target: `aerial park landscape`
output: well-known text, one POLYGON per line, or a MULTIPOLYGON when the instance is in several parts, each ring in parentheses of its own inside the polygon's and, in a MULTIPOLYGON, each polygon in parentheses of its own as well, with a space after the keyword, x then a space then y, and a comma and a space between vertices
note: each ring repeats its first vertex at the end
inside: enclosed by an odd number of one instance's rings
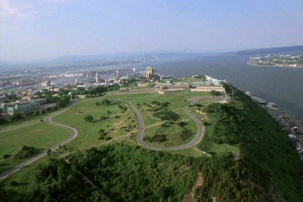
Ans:
POLYGON ((303 201, 303 36, 303 2, 299 0, 287 1, 223 1, 213 0, 193 1, 147 0, 143 1, 129 0, 96 1, 70 0, 23 1, 17 0, 0 0, 0 202, 158 202, 299 202, 303 201))
MULTIPOLYGON (((282 129, 273 118, 246 95, 228 83, 210 86, 204 85, 185 88, 184 81, 195 83, 205 80, 204 76, 195 75, 191 78, 184 78, 169 87, 164 83, 159 83, 150 87, 138 87, 136 82, 126 88, 104 92, 102 96, 83 99, 75 98, 66 107, 56 111, 18 121, 18 126, 13 122, 1 128, 0 135, 3 139, 1 155, 6 157, 1 160, 1 184, 5 187, 11 187, 5 192, 9 195, 17 191, 15 201, 24 196, 29 200, 62 197, 66 200, 74 200, 69 197, 90 197, 90 200, 121 200, 115 191, 100 183, 115 183, 110 186, 118 186, 111 177, 106 180, 99 180, 91 173, 96 165, 88 170, 89 161, 97 161, 89 158, 99 158, 103 166, 119 166, 119 155, 128 155, 123 158, 149 165, 153 162, 158 165, 151 170, 156 175, 161 164, 174 165, 174 169, 161 174, 164 180, 177 168, 180 179, 192 179, 186 183, 181 180, 182 186, 178 188, 171 184, 161 185, 165 181, 158 181, 160 187, 168 187, 163 191, 150 187, 146 193, 140 193, 133 192, 123 195, 123 200, 140 200, 145 197, 164 200, 190 200, 199 199, 232 197, 247 198, 247 200, 267 199, 273 197, 279 198, 281 194, 260 194, 254 183, 262 182, 264 187, 273 186, 280 188, 279 180, 275 181, 274 173, 280 170, 264 170, 269 162, 265 161, 259 172, 266 174, 268 181, 262 179, 254 178, 256 182, 246 185, 240 183, 241 190, 226 189, 226 196, 222 196, 217 191, 218 196, 208 195, 209 192, 216 193, 213 187, 206 184, 217 179, 219 184, 223 182, 219 179, 228 173, 228 177, 232 177, 231 168, 235 172, 242 167, 248 170, 237 178, 249 177, 254 162, 245 162, 246 157, 252 154, 256 158, 268 158, 255 153, 263 151, 269 144, 257 144, 261 141, 267 141, 271 142, 273 138, 286 143, 284 149, 279 145, 271 144, 270 158, 276 158, 285 161, 282 154, 275 157, 273 151, 283 149, 290 160, 300 163, 299 159, 295 160, 296 153, 282 129), (229 164, 229 169, 222 171, 222 176, 214 179, 207 167, 213 164, 218 166, 224 162, 229 164), (82 180, 85 192, 78 196, 73 189, 59 187, 82 180), (102 153, 105 148, 113 151, 118 159, 108 160, 110 154, 102 153), (162 162, 162 160, 169 157, 179 159, 182 164, 178 165, 169 161, 162 162), (49 177, 54 178, 51 182, 43 185, 49 177), (224 92, 209 90, 209 87, 218 89, 224 92), (51 173, 53 169, 57 170, 55 175, 51 173), (55 186, 51 183, 64 183, 55 186), (55 194, 59 189, 62 194, 55 194), (252 110, 256 113, 246 113, 252 110), (268 135, 258 135, 264 132, 268 135), (289 154, 295 155, 290 159, 289 154), (130 150, 126 154, 123 150, 130 150), (158 159, 147 160, 152 157, 158 159), (83 160, 87 163, 79 164, 83 160), (135 154, 140 156, 132 158, 135 154)), ((133 171, 131 175, 139 174, 139 170, 133 171)), ((285 194, 283 197, 296 197, 285 194)), ((295 173, 287 175, 288 171, 284 175, 289 177, 295 173)), ((134 162, 129 167, 138 165, 134 162)), ((277 165, 285 168, 286 164, 277 165)), ((168 182, 173 183, 172 179, 168 182)))

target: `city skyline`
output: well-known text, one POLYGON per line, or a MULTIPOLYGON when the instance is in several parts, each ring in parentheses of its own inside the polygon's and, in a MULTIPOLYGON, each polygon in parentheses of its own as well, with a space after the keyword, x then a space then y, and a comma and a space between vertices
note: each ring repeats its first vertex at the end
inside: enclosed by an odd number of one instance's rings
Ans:
POLYGON ((11 61, 53 58, 68 55, 90 55, 127 52, 148 52, 161 50, 172 51, 189 50, 197 52, 220 52, 259 48, 299 45, 303 45, 303 25, 303 2, 298 0, 294 1, 239 1, 235 2, 217 1, 171 1, 93 1, 69 0, 48 0, 42 1, 32 0, 26 1, 0 0, 0 61, 11 61))

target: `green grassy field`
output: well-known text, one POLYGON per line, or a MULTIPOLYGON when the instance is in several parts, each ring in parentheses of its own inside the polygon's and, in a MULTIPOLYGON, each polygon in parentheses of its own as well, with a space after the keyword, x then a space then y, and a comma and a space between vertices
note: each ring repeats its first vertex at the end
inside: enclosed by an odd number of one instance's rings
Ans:
POLYGON ((200 120, 201 120, 210 124, 205 126, 205 132, 201 142, 197 145, 197 147, 206 152, 213 155, 226 155, 227 153, 231 153, 235 156, 238 156, 239 152, 239 147, 230 145, 228 144, 217 144, 210 140, 215 135, 214 132, 214 126, 217 119, 217 115, 204 113, 203 114, 199 113, 198 112, 196 107, 193 107, 192 110, 196 116, 200 118, 200 120))
POLYGON ((47 113, 40 115, 32 117, 28 117, 20 120, 14 121, 10 123, 1 125, 0 129, 0 133, 17 128, 20 128, 26 126, 35 124, 40 122, 40 120, 57 112, 53 112, 51 113, 47 113))
POLYGON ((56 144, 63 140, 67 139, 71 133, 67 129, 59 128, 43 122, 39 122, 39 123, 25 127, 10 131, 0 133, 0 140, 1 138, 0 145, 0 173, 1 173, 23 162, 28 158, 24 159, 14 160, 12 158, 18 151, 23 145, 35 147, 38 151, 37 152, 41 151, 46 150, 56 144), (11 155, 11 157, 4 159, 3 156, 5 154, 11 155))
POLYGON ((196 125, 184 111, 183 108, 190 103, 186 101, 186 99, 197 96, 210 95, 207 93, 199 93, 193 92, 186 91, 180 92, 171 93, 163 95, 157 94, 144 94, 128 95, 118 96, 119 98, 128 100, 135 104, 140 111, 142 115, 146 129, 145 134, 146 137, 153 137, 160 129, 162 133, 167 135, 168 140, 162 143, 158 143, 154 142, 150 144, 164 146, 174 146, 183 144, 191 140, 195 136, 193 135, 185 141, 182 141, 180 137, 175 135, 182 131, 180 127, 177 131, 171 132, 171 127, 167 127, 165 128, 161 127, 161 124, 167 122, 153 116, 154 111, 152 109, 156 107, 156 106, 152 104, 153 100, 161 103, 168 102, 170 103, 167 108, 172 111, 178 114, 181 117, 176 121, 183 121, 188 123, 185 128, 193 134, 195 134, 197 129, 196 125), (175 99, 177 95, 178 99, 175 99))
MULTIPOLYGON (((33 162, 32 164, 25 167, 20 170, 7 178, 1 181, 1 186, 7 187, 18 192, 19 193, 26 194, 34 189, 36 185, 35 180, 35 175, 37 168, 40 165, 38 164, 43 164, 47 162, 48 162, 49 157, 47 156, 45 156, 43 157, 37 161, 33 162), (16 186, 12 186, 10 183, 14 181, 18 183, 18 185, 16 186)), ((27 201, 25 197, 24 201, 27 201)))
MULTIPOLYGON (((62 149, 57 150, 60 153, 70 153, 78 150, 87 149, 94 146, 96 147, 118 141, 127 141, 135 143, 138 130, 137 119, 132 111, 124 100, 132 102, 141 112, 146 129, 145 134, 146 137, 151 137, 157 134, 166 134, 167 140, 161 143, 155 142, 150 144, 167 147, 181 145, 191 141, 197 131, 197 126, 184 111, 183 108, 191 103, 185 100, 194 97, 203 96, 195 102, 204 105, 212 102, 216 102, 218 98, 213 98, 207 93, 183 91, 163 95, 146 93, 147 94, 131 94, 109 95, 103 97, 93 98, 82 100, 73 107, 65 112, 54 117, 53 121, 76 128, 79 136, 77 138, 66 145, 66 150, 62 149), (153 100, 162 103, 169 102, 168 109, 176 113, 180 116, 176 122, 170 124, 167 128, 161 125, 167 122, 153 116, 154 111, 151 110, 156 106, 152 104, 153 100), (187 130, 190 134, 184 141, 180 136, 180 132, 187 130), (108 139, 99 140, 99 130, 103 130, 108 139), (94 118, 94 122, 86 122, 83 117, 90 115, 94 118), (112 102, 108 105, 102 104, 96 105, 106 98, 112 102), (182 121, 187 124, 181 127, 175 124, 182 121), (107 118, 101 121, 102 116, 107 118)), ((1 157, 5 154, 11 155, 24 145, 33 146, 41 150, 48 148, 68 137, 71 133, 66 130, 49 125, 45 123, 40 123, 41 116, 22 121, 19 124, 26 127, 9 132, 0 133, 1 141, 0 153, 1 157)), ((180 151, 173 151, 176 153, 194 156, 200 156, 204 154, 200 150, 212 153, 223 154, 230 152, 237 154, 238 148, 223 144, 217 145, 210 143, 209 138, 212 135, 211 126, 206 126, 207 133, 200 143, 197 147, 180 151)), ((8 159, 1 158, 1 172, 19 164, 21 160, 12 161, 8 159)), ((196 112, 197 107, 189 108, 201 121, 207 117, 196 112)), ((17 122, 8 125, 1 131, 16 127, 17 122)))
POLYGON ((136 118, 134 114, 130 109, 126 103, 110 98, 112 97, 106 97, 111 101, 111 105, 103 105, 97 106, 95 102, 100 102, 105 99, 104 97, 94 98, 83 100, 77 104, 72 108, 66 112, 57 116, 53 118, 53 121, 74 127, 78 132, 78 137, 74 140, 66 145, 69 150, 86 149, 91 147, 109 143, 116 140, 128 140, 131 134, 137 132, 137 123, 136 118), (108 141, 102 140, 98 140, 98 131, 102 129, 102 130, 106 131, 108 137, 113 138, 108 141), (88 115, 92 116, 95 119, 92 123, 84 121, 84 117, 88 115), (120 110, 119 105, 126 107, 126 111, 120 110), (105 120, 100 120, 101 116, 109 117, 105 120))

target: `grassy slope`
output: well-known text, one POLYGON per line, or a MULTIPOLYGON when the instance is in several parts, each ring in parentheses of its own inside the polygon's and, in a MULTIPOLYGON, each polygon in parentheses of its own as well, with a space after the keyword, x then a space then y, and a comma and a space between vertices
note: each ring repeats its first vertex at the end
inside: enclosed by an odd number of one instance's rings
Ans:
POLYGON ((46 123, 37 123, 37 124, 18 129, 2 133, 0 133, 0 140, 1 138, 0 147, 0 171, 1 173, 25 161, 27 159, 14 160, 10 157, 6 159, 3 159, 3 155, 6 154, 12 155, 18 151, 23 145, 32 146, 36 148, 41 150, 45 150, 56 144, 61 141, 68 138, 70 136, 70 132, 68 130, 60 128, 50 125, 46 123))
MULTIPOLYGON (((189 123, 184 127, 187 129, 193 134, 195 134, 197 130, 196 124, 192 121, 188 115, 184 112, 183 107, 190 104, 185 100, 192 97, 199 96, 210 95, 207 93, 199 93, 186 91, 182 92, 171 93, 163 95, 155 94, 144 94, 130 95, 116 96, 120 98, 128 100, 135 104, 140 111, 144 120, 145 128, 146 126, 145 136, 154 136, 160 128, 163 133, 170 133, 162 130, 166 130, 165 129, 169 130, 171 128, 162 128, 160 123, 164 123, 167 121, 163 121, 153 116, 153 111, 148 111, 156 106, 151 104, 153 100, 161 103, 170 102, 168 109, 180 115, 179 121, 183 121, 189 123), (152 105, 150 107, 146 105, 152 105)), ((168 140, 162 143, 152 143, 150 144, 165 146, 174 146, 183 144, 191 140, 195 136, 193 135, 184 142, 178 137, 176 138, 171 135, 168 135, 168 140)), ((175 131, 176 133, 179 131, 175 131)))
POLYGON ((1 133, 8 130, 12 130, 13 129, 22 127, 35 124, 40 122, 40 120, 48 116, 52 116, 51 115, 59 112, 54 112, 50 113, 47 113, 40 115, 32 117, 27 117, 27 118, 15 121, 12 122, 7 124, 1 125, 0 132, 1 133))
POLYGON ((116 140, 123 138, 127 139, 130 133, 135 133, 137 130, 137 123, 136 118, 132 111, 128 108, 123 114, 118 106, 121 105, 127 106, 125 103, 108 98, 112 103, 107 106, 103 105, 99 106, 96 106, 95 102, 100 102, 105 98, 103 97, 101 98, 95 98, 83 100, 74 107, 63 114, 56 116, 53 120, 60 123, 74 127, 78 130, 78 137, 74 140, 66 145, 68 149, 86 149, 95 146, 108 143, 108 141, 102 140, 98 140, 98 131, 101 129, 105 130, 111 138, 114 138, 110 141, 116 140), (95 120, 93 123, 85 122, 84 117, 88 115, 91 115, 95 120), (108 119, 104 120, 100 120, 100 116, 108 116, 108 109, 111 113, 108 119), (132 127, 130 131, 126 131, 121 127, 128 127, 130 124, 132 127), (119 116, 119 118, 115 118, 115 116, 119 116))

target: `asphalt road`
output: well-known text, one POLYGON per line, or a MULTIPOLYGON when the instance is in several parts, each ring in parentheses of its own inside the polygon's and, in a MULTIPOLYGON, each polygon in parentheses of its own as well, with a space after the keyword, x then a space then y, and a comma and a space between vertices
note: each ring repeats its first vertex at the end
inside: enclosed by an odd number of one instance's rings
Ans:
MULTIPOLYGON (((64 125, 53 122, 52 119, 55 116, 64 112, 74 106, 77 102, 74 102, 72 105, 67 108, 64 109, 55 114, 50 117, 45 118, 44 121, 55 126, 67 129, 71 131, 71 136, 67 139, 51 147, 50 149, 53 151, 59 148, 60 145, 64 145, 74 139, 78 136, 78 133, 76 129, 69 126, 64 125)), ((14 173, 25 167, 38 160, 46 155, 47 151, 43 151, 45 152, 41 153, 34 157, 9 170, 1 174, 0 175, 0 180, 4 179, 14 173)))
POLYGON ((144 140, 143 141, 145 128, 143 119, 140 112, 131 102, 127 101, 126 101, 131 108, 134 112, 137 118, 139 126, 139 130, 138 134, 137 139, 138 144, 144 147, 155 150, 167 150, 165 151, 174 150, 180 150, 189 148, 194 146, 198 144, 201 140, 203 136, 204 131, 204 127, 200 120, 193 114, 190 111, 188 106, 186 106, 183 108, 186 113, 190 116, 192 120, 194 120, 197 125, 198 129, 194 139, 190 142, 186 144, 172 147, 164 147, 154 146, 147 143, 144 140))

